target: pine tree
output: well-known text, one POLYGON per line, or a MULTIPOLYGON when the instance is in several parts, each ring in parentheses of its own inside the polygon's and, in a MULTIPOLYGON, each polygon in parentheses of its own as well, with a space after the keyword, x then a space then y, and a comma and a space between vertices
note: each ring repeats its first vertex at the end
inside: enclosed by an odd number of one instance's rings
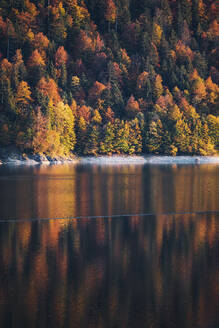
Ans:
POLYGON ((101 142, 100 140, 100 153, 109 155, 113 154, 115 150, 114 149, 115 137, 114 128, 114 124, 113 124, 110 122, 108 122, 103 128, 103 138, 101 142))
POLYGON ((77 124, 76 133, 76 141, 77 139, 76 147, 76 151, 80 154, 84 154, 84 150, 86 145, 87 137, 87 132, 88 128, 87 124, 85 120, 81 115, 77 124))
POLYGON ((100 130, 98 126, 93 124, 91 125, 90 125, 88 129, 87 140, 84 150, 84 154, 87 155, 92 155, 97 156, 97 155, 99 151, 100 132, 100 130))
POLYGON ((17 89, 20 82, 26 78, 27 74, 26 67, 25 67, 22 55, 21 49, 17 49, 16 52, 15 56, 13 58, 12 78, 12 84, 15 89, 17 89))
POLYGON ((145 143, 146 150, 147 152, 155 154, 159 154, 161 152, 162 146, 162 129, 163 131, 162 123, 160 119, 156 120, 154 120, 150 122, 148 130, 146 133, 145 143))

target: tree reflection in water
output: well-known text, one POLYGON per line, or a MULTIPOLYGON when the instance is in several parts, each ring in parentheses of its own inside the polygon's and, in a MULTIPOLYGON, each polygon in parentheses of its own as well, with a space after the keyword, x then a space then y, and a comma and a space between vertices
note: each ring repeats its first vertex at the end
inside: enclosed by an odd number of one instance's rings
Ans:
POLYGON ((136 327, 216 327, 218 323, 217 318, 217 309, 219 274, 219 265, 216 260, 219 248, 218 241, 219 222, 216 214, 184 214, 180 215, 163 215, 140 217, 130 216, 112 219, 51 220, 46 222, 34 222, 0 223, 0 246, 1 250, 0 265, 0 321, 3 327, 110 327, 117 328, 136 327))

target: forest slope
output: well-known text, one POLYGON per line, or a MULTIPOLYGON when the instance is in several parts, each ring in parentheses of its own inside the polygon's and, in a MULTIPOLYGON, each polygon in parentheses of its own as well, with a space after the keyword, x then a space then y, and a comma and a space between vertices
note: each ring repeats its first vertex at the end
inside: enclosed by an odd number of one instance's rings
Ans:
POLYGON ((218 102, 219 88, 218 51, 219 27, 217 16, 219 2, 211 0, 86 0, 0 0, 0 147, 17 146, 21 151, 49 155, 67 155, 71 152, 88 155, 121 153, 185 154, 211 155, 218 152, 219 144, 219 131, 218 102))

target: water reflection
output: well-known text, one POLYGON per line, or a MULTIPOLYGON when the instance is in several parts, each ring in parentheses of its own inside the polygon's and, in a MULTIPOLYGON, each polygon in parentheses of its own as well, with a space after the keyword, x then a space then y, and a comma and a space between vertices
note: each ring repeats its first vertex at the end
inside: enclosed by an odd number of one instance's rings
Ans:
POLYGON ((4 327, 119 327, 218 327, 217 302, 219 295, 218 285, 219 279, 219 264, 217 258, 219 247, 218 241, 219 221, 216 214, 188 215, 154 216, 140 217, 136 216, 111 219, 52 220, 47 222, 1 223, 0 230, 0 246, 1 250, 0 265, 0 321, 4 327))
POLYGON ((0 190, 5 191, 0 193, 0 218, 44 218, 84 216, 96 216, 121 214, 157 213, 205 211, 219 210, 219 189, 217 183, 219 179, 219 165, 184 165, 179 166, 141 165, 114 166, 82 165, 62 165, 64 166, 28 167, 0 167, 0 190))

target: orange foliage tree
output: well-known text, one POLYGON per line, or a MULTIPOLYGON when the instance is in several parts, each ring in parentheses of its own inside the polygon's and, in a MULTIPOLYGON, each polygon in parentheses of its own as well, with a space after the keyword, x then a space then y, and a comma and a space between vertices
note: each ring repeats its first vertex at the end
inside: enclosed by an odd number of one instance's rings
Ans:
POLYGON ((108 0, 107 3, 106 11, 105 16, 105 17, 108 23, 108 30, 110 33, 110 25, 111 23, 115 23, 116 18, 117 14, 117 10, 114 2, 112 1, 114 0, 108 0))
POLYGON ((110 122, 113 123, 115 119, 115 117, 114 119, 115 115, 113 111, 110 107, 107 107, 106 111, 104 113, 104 117, 106 121, 106 122, 110 122))
POLYGON ((131 118, 136 116, 136 115, 139 111, 140 110, 138 100, 137 102, 132 94, 129 98, 125 109, 126 109, 126 110, 128 117, 132 117, 131 118))
POLYGON ((86 122, 90 122, 91 118, 91 112, 90 107, 83 105, 82 106, 78 108, 78 114, 79 118, 82 117, 83 117, 83 118, 86 122))
POLYGON ((38 90, 45 96, 46 96, 54 102, 54 104, 57 104, 61 99, 58 91, 58 87, 56 83, 53 79, 45 79, 45 77, 42 77, 38 83, 37 86, 38 90))
POLYGON ((57 50, 55 54, 55 64, 58 68, 59 67, 63 64, 66 64, 68 60, 68 55, 63 46, 60 46, 57 50))
POLYGON ((35 33, 34 38, 32 42, 34 48, 38 50, 43 58, 45 59, 46 56, 45 51, 48 47, 49 45, 49 41, 47 37, 48 36, 46 36, 41 32, 40 32, 36 34, 35 33))
POLYGON ((0 66, 1 73, 5 74, 6 76, 10 76, 12 69, 12 64, 5 58, 1 61, 0 66))
POLYGON ((32 53, 28 60, 27 66, 28 65, 29 67, 38 66, 45 66, 45 62, 41 55, 37 49, 35 49, 32 53))
POLYGON ((106 88, 107 87, 103 84, 97 81, 96 81, 90 89, 89 92, 89 100, 90 98, 91 102, 94 102, 100 97, 102 93, 106 88))

